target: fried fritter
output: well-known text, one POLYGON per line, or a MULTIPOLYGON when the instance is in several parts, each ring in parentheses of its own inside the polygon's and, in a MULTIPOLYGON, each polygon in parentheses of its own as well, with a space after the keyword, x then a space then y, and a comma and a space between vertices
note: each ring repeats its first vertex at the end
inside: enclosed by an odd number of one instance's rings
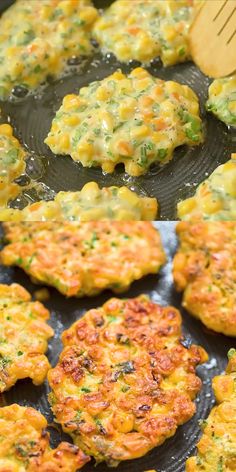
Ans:
POLYGON ((115 186, 99 188, 96 182, 88 182, 79 192, 59 192, 53 201, 39 201, 27 206, 22 210, 8 208, 0 211, 0 221, 61 221, 65 220, 72 221, 86 221, 109 220, 127 221, 134 220, 155 220, 157 214, 158 206, 156 198, 151 198, 140 196, 135 192, 124 186, 119 188, 115 186))
POLYGON ((14 199, 20 193, 21 189, 19 185, 15 181, 25 170, 25 162, 26 154, 19 142, 13 135, 13 128, 8 124, 0 124, 0 209, 4 209, 9 201, 14 199))
POLYGON ((45 141, 53 153, 60 155, 70 155, 74 161, 81 162, 84 167, 100 166, 104 172, 114 172, 116 165, 122 163, 127 173, 132 176, 139 176, 147 173, 151 165, 156 163, 165 164, 172 159, 174 150, 179 146, 186 144, 191 146, 200 144, 203 140, 202 122, 199 113, 199 105, 198 98, 193 90, 189 87, 173 81, 165 81, 151 75, 146 69, 140 67, 132 70, 127 76, 119 70, 99 81, 93 82, 86 87, 81 88, 78 95, 70 94, 65 96, 61 106, 54 117, 50 131, 45 141))
POLYGON ((93 50, 90 42, 92 25, 98 15, 97 11, 89 0, 18 0, 9 8, 5 12, 0 19, 0 99, 7 98, 14 86, 19 86, 22 90, 22 85, 33 89, 46 80, 47 75, 60 76, 68 59, 74 56, 89 55, 93 50))
POLYGON ((7 390, 15 384, 18 379, 22 379, 30 377, 35 385, 43 383, 50 365, 47 358, 44 354, 47 349, 47 340, 54 335, 53 329, 45 322, 49 317, 49 312, 39 301, 32 302, 30 294, 21 286, 17 284, 7 285, 0 284, 0 392, 7 390))
POLYGON ((174 279, 177 290, 184 291, 183 300, 182 304, 191 314, 198 318, 209 328, 217 332, 236 337, 236 223, 232 222, 182 222, 177 225, 177 233, 180 239, 180 246, 178 252, 174 257, 173 272, 174 279))
POLYGON ((228 354, 229 362, 225 374, 217 376, 213 380, 213 388, 218 405, 213 408, 207 420, 202 421, 203 434, 197 446, 198 451, 196 456, 188 459, 186 465, 186 472, 236 472, 236 349, 231 349, 228 354))
POLYGON ((211 112, 219 118, 224 123, 229 126, 236 126, 236 73, 230 77, 221 78, 213 81, 208 90, 209 96, 208 100, 206 104, 206 109, 211 112))
POLYGON ((104 52, 113 52, 117 57, 121 61, 137 60, 141 62, 147 62, 159 56, 166 67, 190 59, 190 51, 188 37, 189 28, 197 11, 197 7, 200 1, 184 0, 157 0, 153 1, 141 0, 115 0, 111 5, 96 22, 94 26, 93 33, 95 37, 102 47, 104 52))
POLYGON ((1 254, 1 259, 4 265, 18 265, 38 281, 54 286, 61 292, 67 296, 75 296, 94 295, 109 287, 115 292, 121 292, 128 289, 132 281, 140 279, 142 276, 153 273, 157 273, 165 261, 165 256, 158 231, 149 222, 91 222, 85 223, 65 222, 30 223, 8 223, 4 224, 5 235, 9 243, 3 250, 1 254))
POLYGON ((75 446, 66 442, 61 442, 55 450, 51 449, 49 443, 49 433, 46 432, 47 422, 43 415, 34 409, 13 404, 6 407, 0 408, 0 472, 75 472, 83 466, 90 459, 86 455, 75 446))
POLYGON ((63 333, 62 338, 64 349, 60 357, 58 365, 48 373, 49 383, 53 391, 49 396, 53 411, 63 430, 71 435, 74 441, 85 453, 94 456, 97 462, 106 460, 109 465, 115 466, 121 461, 140 457, 156 446, 161 444, 176 432, 177 426, 189 420, 196 411, 193 401, 201 386, 201 381, 195 374, 195 366, 208 358, 203 349, 193 345, 187 349, 181 344, 181 317, 179 311, 172 307, 162 307, 151 302, 147 296, 143 295, 134 299, 121 300, 113 298, 106 302, 102 307, 90 310, 68 330, 63 333))
POLYGON ((194 196, 180 202, 179 202, 177 207, 178 213, 178 217, 181 219, 190 221, 200 219, 216 221, 224 220, 232 221, 236 221, 236 153, 234 153, 229 161, 217 167, 209 177, 198 186, 194 196))

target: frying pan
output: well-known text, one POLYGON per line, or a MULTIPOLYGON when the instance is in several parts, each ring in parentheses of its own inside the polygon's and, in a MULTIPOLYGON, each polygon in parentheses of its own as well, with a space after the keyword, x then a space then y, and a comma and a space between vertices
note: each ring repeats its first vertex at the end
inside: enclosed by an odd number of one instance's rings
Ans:
MULTIPOLYGON (((173 80, 191 86, 199 97, 202 117, 204 124, 205 140, 202 145, 194 147, 181 146, 175 151, 173 160, 165 166, 156 165, 144 176, 133 178, 124 173, 124 169, 122 165, 117 166, 115 173, 104 175, 100 168, 83 168, 81 164, 76 163, 69 157, 56 157, 43 142, 49 131, 52 120, 61 103, 64 96, 69 93, 78 93, 80 88, 96 80, 100 80, 109 75, 118 68, 127 73, 140 63, 132 61, 128 64, 121 64, 113 55, 104 58, 98 48, 92 57, 82 60, 80 65, 68 68, 66 75, 63 79, 52 81, 45 87, 39 90, 36 95, 30 94, 23 99, 11 97, 8 101, 0 103, 4 118, 8 116, 17 136, 26 147, 28 156, 27 163, 27 174, 41 183, 38 191, 32 190, 23 192, 22 197, 11 205, 21 207, 40 198, 51 199, 59 190, 80 190, 85 183, 92 180, 97 181, 100 186, 121 185, 125 184, 143 195, 155 196, 160 204, 160 220, 175 220, 177 202, 192 195, 197 185, 205 179, 218 165, 227 161, 230 157, 231 152, 236 152, 236 129, 228 128, 212 115, 206 112, 204 107, 207 97, 207 92, 210 80, 200 72, 196 66, 191 62, 164 68, 159 61, 155 61, 147 68, 150 73, 165 80, 173 80)), ((113 0, 93 0, 96 8, 103 8, 111 4, 113 0)), ((0 12, 11 4, 14 0, 1 0, 0 12)))
MULTIPOLYGON (((117 472, 142 472, 153 469, 159 472, 184 472, 186 458, 194 453, 196 443, 200 435, 199 420, 206 418, 214 403, 214 399, 211 387, 211 378, 223 372, 227 362, 227 352, 232 347, 236 347, 236 340, 231 338, 208 331, 199 321, 191 317, 181 306, 181 295, 176 293, 173 284, 171 271, 172 267, 172 259, 177 247, 177 241, 175 233, 175 222, 156 222, 155 226, 160 230, 163 244, 168 257, 168 261, 159 274, 154 276, 148 276, 137 282, 133 283, 129 291, 120 297, 135 297, 142 293, 148 294, 152 300, 163 305, 172 305, 180 309, 183 319, 183 332, 185 336, 185 344, 194 343, 203 346, 209 354, 209 361, 205 364, 198 367, 197 371, 203 383, 201 391, 196 400, 197 412, 193 418, 183 426, 179 427, 175 435, 161 446, 153 450, 143 458, 122 463, 116 468, 117 472)), ((114 294, 108 290, 98 297, 77 299, 76 298, 66 299, 54 289, 50 289, 50 298, 45 304, 51 313, 50 323, 55 331, 55 336, 49 343, 48 357, 54 367, 62 348, 60 339, 61 333, 80 317, 88 309, 100 306, 114 294)), ((50 424, 51 440, 52 446, 56 446, 61 439, 66 439, 70 441, 69 437, 62 433, 60 427, 53 424, 53 419, 47 399, 49 388, 47 383, 35 388, 30 380, 20 381, 9 391, 0 396, 0 406, 13 404, 13 401, 25 406, 31 406, 41 411, 46 417, 50 424)), ((13 282, 20 283, 33 294, 38 287, 32 284, 26 274, 20 269, 0 266, 0 282, 9 284, 13 282)), ((92 460, 82 471, 87 472, 107 472, 111 470, 103 463, 95 468, 92 460)))

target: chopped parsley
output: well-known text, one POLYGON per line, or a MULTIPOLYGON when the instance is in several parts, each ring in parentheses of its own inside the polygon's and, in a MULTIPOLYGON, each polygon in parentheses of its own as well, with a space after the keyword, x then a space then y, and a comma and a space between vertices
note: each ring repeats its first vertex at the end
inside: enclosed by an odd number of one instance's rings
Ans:
POLYGON ((91 389, 86 387, 82 387, 81 390, 82 392, 86 393, 90 393, 91 391, 91 389))
POLYGON ((232 348, 228 351, 228 358, 229 360, 234 356, 236 355, 236 349, 232 348))

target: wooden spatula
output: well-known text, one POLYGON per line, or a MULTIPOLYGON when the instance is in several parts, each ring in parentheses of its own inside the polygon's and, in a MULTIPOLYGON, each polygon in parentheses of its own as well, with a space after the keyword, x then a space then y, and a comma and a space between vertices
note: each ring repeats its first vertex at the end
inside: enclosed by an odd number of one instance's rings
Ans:
POLYGON ((236 71, 236 0, 206 0, 196 17, 190 29, 190 46, 193 59, 202 72, 211 77, 216 78, 229 75, 236 71))

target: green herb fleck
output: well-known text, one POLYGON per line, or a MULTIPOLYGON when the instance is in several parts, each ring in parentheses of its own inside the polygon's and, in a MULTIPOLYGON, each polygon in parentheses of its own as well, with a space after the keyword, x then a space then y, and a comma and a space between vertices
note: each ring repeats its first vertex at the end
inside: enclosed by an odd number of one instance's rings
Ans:
POLYGON ((82 387, 81 390, 82 392, 86 393, 90 393, 91 391, 91 389, 86 387, 82 387))
POLYGON ((147 156, 147 150, 146 145, 142 145, 140 149, 141 155, 140 163, 138 163, 142 166, 146 164, 147 164, 148 159, 147 156))
POLYGON ((95 248, 95 244, 98 240, 98 238, 96 232, 93 232, 93 234, 90 240, 89 241, 85 241, 85 245, 90 249, 94 249, 95 248))
POLYGON ((77 26, 84 26, 86 24, 85 20, 83 20, 79 18, 78 20, 77 18, 75 22, 74 20, 74 24, 77 26))
POLYGON ((5 160, 7 164, 12 164, 16 163, 18 157, 19 151, 18 149, 14 148, 7 151, 9 152, 6 153, 6 157, 4 157, 4 162, 5 160))
POLYGON ((161 148, 159 149, 158 150, 158 158, 162 160, 163 159, 165 159, 168 153, 167 149, 161 148))
POLYGON ((16 260, 16 264, 19 265, 21 265, 23 263, 23 259, 20 257, 19 256, 16 260))
POLYGON ((223 457, 221 456, 218 462, 217 467, 217 472, 223 472, 223 457))
POLYGON ((27 31, 24 31, 24 35, 22 41, 19 43, 22 45, 26 45, 33 41, 35 37, 35 34, 33 30, 31 29, 27 31))
POLYGON ((186 50, 185 47, 181 47, 178 52, 178 55, 181 57, 185 55, 186 54, 186 50))
POLYGON ((57 9, 55 9, 55 10, 51 16, 50 15, 49 21, 52 21, 56 19, 60 16, 63 15, 63 10, 59 8, 57 9))
POLYGON ((232 348, 228 351, 228 358, 229 360, 234 356, 236 355, 236 349, 232 348))
POLYGON ((207 420, 199 420, 199 424, 202 430, 204 430, 208 423, 207 420))
POLYGON ((27 457, 28 453, 21 445, 16 444, 15 447, 17 453, 23 457, 27 457))
POLYGON ((114 322, 117 321, 117 317, 112 315, 107 315, 107 319, 109 324, 114 322))
POLYGON ((34 69, 34 73, 38 73, 42 71, 42 68, 39 63, 38 65, 36 65, 34 69))
POLYGON ((0 370, 2 370, 6 368, 11 362, 11 359, 7 357, 2 357, 4 356, 0 355, 0 370))
POLYGON ((36 441, 30 440, 29 443, 30 446, 33 447, 36 445, 36 441))
POLYGON ((95 128, 94 127, 93 132, 96 136, 100 136, 101 132, 101 129, 99 128, 95 128))

